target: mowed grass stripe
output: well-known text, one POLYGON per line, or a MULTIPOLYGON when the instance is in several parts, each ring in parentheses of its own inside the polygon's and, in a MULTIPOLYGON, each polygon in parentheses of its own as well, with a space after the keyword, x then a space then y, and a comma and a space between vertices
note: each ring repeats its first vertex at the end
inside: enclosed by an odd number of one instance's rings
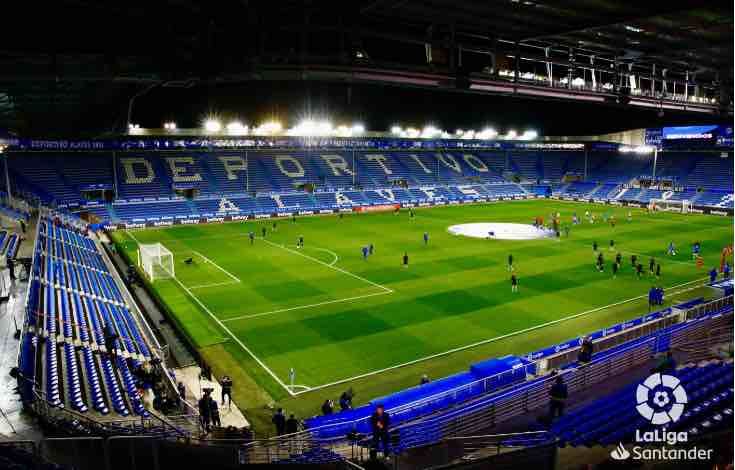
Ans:
MULTIPOLYGON (((300 383, 316 385, 360 374, 551 321, 569 313, 580 312, 645 293, 652 284, 673 285, 701 276, 693 266, 661 260, 664 276, 659 282, 649 277, 637 281, 629 267, 629 257, 625 257, 620 277, 612 281, 609 266, 615 254, 607 251, 607 243, 612 236, 622 251, 663 252, 671 235, 683 251, 693 235, 703 240, 707 263, 719 256, 719 250, 732 234, 732 227, 726 219, 668 214, 649 217, 634 209, 634 221, 624 221, 628 209, 612 209, 619 221, 615 230, 605 224, 572 226, 570 239, 522 242, 474 240, 449 235, 445 229, 456 222, 492 221, 528 223, 537 216, 559 211, 565 221, 588 208, 600 215, 602 206, 561 204, 557 201, 519 201, 514 203, 419 209, 415 219, 387 214, 303 218, 294 223, 279 220, 277 232, 270 231, 271 221, 239 223, 136 232, 153 240, 180 240, 243 279, 243 286, 206 288, 207 304, 220 302, 223 311, 242 312, 244 306, 273 306, 275 311, 321 297, 317 290, 356 298, 354 290, 344 286, 345 279, 325 275, 322 271, 299 267, 297 257, 280 258, 262 250, 248 250, 246 232, 268 226, 268 240, 293 246, 299 234, 305 237, 307 247, 324 247, 340 257, 335 266, 394 290, 394 294, 291 311, 229 323, 230 328, 284 380, 290 367, 296 367, 300 383), (509 252, 514 254, 522 292, 512 296, 505 264, 509 252), (605 274, 595 272, 591 241, 597 239, 608 265, 605 274), (374 242, 377 254, 363 262, 360 247, 374 242), (400 267, 400 257, 407 250, 411 260, 408 270, 400 267), (424 246, 421 237, 424 231, 430 234, 429 246, 424 246)), ((205 345, 207 339, 221 341, 222 334, 204 327, 194 320, 196 309, 182 304, 183 314, 205 345)), ((305 251, 327 264, 334 259, 330 254, 305 251)), ((644 313, 626 309, 626 316, 644 313)), ((578 334, 571 322, 570 337, 578 334)))

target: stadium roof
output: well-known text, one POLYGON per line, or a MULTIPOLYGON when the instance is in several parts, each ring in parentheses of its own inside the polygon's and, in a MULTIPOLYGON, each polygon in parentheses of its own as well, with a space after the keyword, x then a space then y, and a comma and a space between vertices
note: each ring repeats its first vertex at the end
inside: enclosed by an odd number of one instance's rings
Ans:
POLYGON ((130 99, 156 88, 209 88, 225 84, 314 80, 332 82, 421 86, 430 82, 441 88, 468 88, 468 82, 494 65, 496 69, 520 56, 525 62, 520 66, 543 76, 543 63, 554 64, 558 74, 590 67, 661 77, 711 88, 708 94, 720 95, 720 102, 731 107, 733 64, 733 3, 724 1, 694 2, 684 0, 631 2, 607 0, 369 0, 333 2, 311 0, 206 2, 187 0, 137 1, 115 3, 68 0, 50 3, 41 11, 27 2, 18 4, 14 16, 2 26, 0 46, 0 126, 34 135, 71 133, 83 128, 96 133, 126 129, 130 99), (426 64, 425 44, 433 45, 433 64, 426 64))

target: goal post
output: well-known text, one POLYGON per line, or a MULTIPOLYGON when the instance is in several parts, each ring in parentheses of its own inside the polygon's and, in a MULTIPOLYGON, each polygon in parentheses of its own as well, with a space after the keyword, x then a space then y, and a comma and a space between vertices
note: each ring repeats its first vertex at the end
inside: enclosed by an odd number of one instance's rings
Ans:
POLYGON ((150 281, 175 277, 174 258, 173 253, 160 243, 153 244, 143 244, 139 245, 139 266, 148 277, 150 281))
POLYGON ((668 211, 684 213, 689 213, 691 208, 691 202, 688 200, 674 200, 656 199, 652 199, 649 203, 649 207, 654 208, 660 211, 668 211))

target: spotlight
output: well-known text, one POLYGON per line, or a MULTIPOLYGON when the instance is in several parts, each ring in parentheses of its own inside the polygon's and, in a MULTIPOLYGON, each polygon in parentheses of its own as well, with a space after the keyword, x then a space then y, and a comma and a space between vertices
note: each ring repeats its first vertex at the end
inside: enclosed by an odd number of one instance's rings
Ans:
POLYGON ((391 134, 396 135, 401 135, 403 132, 402 128, 399 126, 395 125, 391 127, 391 134))
POLYGON ((537 131, 533 130, 525 130, 521 137, 521 140, 532 140, 537 139, 538 135, 537 131))
POLYGON ((238 135, 247 134, 248 127, 244 125, 239 121, 233 121, 228 123, 226 127, 228 134, 238 135))
POLYGON ((214 119, 207 119, 204 123, 204 129, 208 132, 215 133, 221 131, 222 127, 221 123, 218 120, 214 119))
POLYGON ((435 136, 441 134, 441 131, 432 125, 429 125, 425 126, 421 133, 421 137, 426 138, 430 138, 435 136))
POLYGON ((283 128, 281 123, 277 121, 268 121, 253 129, 253 133, 257 135, 269 135, 276 134, 281 132, 283 128))
POLYGON ((417 129, 410 127, 405 130, 405 136, 410 138, 414 138, 419 137, 420 133, 421 132, 417 129))
POLYGON ((363 124, 358 123, 353 125, 351 129, 351 130, 353 134, 362 134, 365 132, 365 128, 363 124))
POLYGON ((494 129, 490 128, 486 128, 481 131, 482 132, 477 133, 475 137, 478 139, 485 140, 490 140, 496 137, 497 133, 494 129))
POLYGON ((177 127, 176 123, 172 121, 170 121, 164 123, 164 129, 171 131, 176 129, 177 127))

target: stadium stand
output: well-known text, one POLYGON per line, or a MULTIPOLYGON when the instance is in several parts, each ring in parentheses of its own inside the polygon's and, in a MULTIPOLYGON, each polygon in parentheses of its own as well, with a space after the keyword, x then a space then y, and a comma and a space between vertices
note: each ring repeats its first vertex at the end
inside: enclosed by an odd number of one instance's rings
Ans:
POLYGON ((448 201, 465 201, 548 194, 547 188, 518 185, 508 179, 531 182, 542 181, 552 185, 550 194, 560 197, 602 200, 621 200, 645 204, 652 200, 687 200, 696 205, 717 208, 732 208, 732 154, 705 152, 662 152, 660 170, 675 186, 668 188, 644 187, 638 181, 653 174, 653 164, 650 156, 627 153, 594 152, 589 155, 588 172, 584 181, 563 181, 567 174, 584 176, 585 165, 578 152, 543 151, 481 152, 302 152, 296 151, 235 153, 223 151, 214 153, 192 152, 147 153, 143 156, 122 153, 114 160, 104 153, 56 154, 44 155, 55 162, 55 168, 36 171, 45 161, 36 153, 8 160, 17 191, 31 191, 47 202, 69 207, 84 206, 86 211, 104 221, 116 223, 143 223, 202 217, 209 218, 235 214, 250 215, 305 211, 331 210, 341 206, 448 201), (85 190, 96 181, 104 188, 116 188, 114 201, 85 200, 85 190), (178 192, 193 189, 194 200, 184 199, 178 192), (304 192, 304 184, 314 188, 304 192))
POLYGON ((23 388, 23 399, 29 401, 33 400, 33 389, 27 384, 34 383, 44 400, 54 407, 69 408, 84 414, 91 409, 104 416, 113 411, 123 417, 132 413, 144 417, 150 414, 144 407, 134 377, 134 373, 155 358, 149 343, 102 258, 94 242, 73 228, 65 227, 50 219, 40 220, 27 302, 27 328, 21 345, 19 366, 26 384, 23 388))

